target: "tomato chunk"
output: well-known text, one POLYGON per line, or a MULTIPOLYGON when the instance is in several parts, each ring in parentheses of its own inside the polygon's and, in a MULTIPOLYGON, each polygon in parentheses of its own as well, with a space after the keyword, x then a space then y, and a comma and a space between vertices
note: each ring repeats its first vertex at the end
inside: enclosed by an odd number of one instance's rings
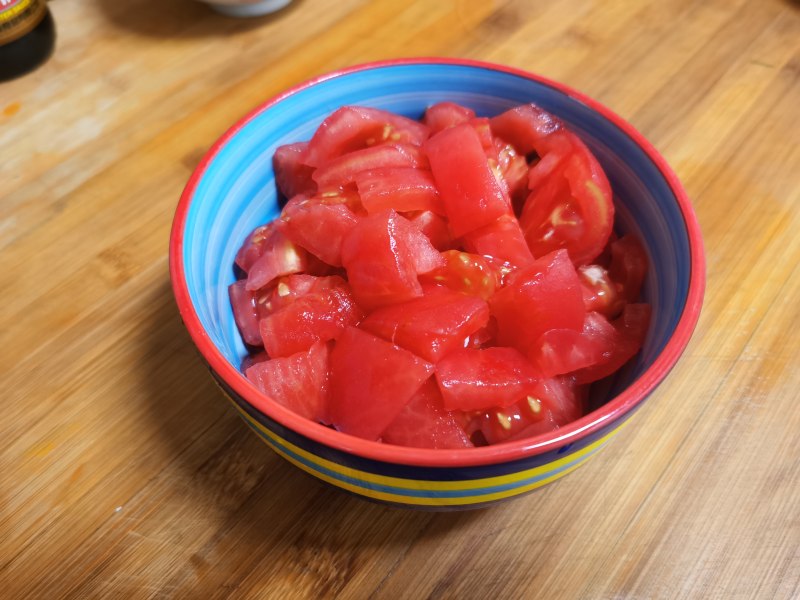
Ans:
POLYGON ((586 315, 583 328, 580 332, 570 329, 552 329, 545 332, 533 346, 528 356, 539 372, 547 377, 564 374, 595 365, 601 365, 608 361, 613 353, 616 334, 614 327, 600 314, 592 312, 586 315))
POLYGON ((607 270, 596 264, 580 266, 578 272, 581 283, 585 307, 588 312, 598 312, 609 318, 615 318, 622 310, 626 301, 622 294, 623 285, 611 280, 607 270))
POLYGON ((298 194, 313 195, 316 191, 317 187, 312 178, 313 168, 306 165, 302 162, 308 147, 308 142, 300 142, 277 147, 273 159, 273 165, 277 187, 288 200, 298 194))
POLYGON ((498 344, 514 346, 525 353, 545 331, 552 329, 569 329, 580 331, 583 326, 585 312, 580 284, 576 271, 565 251, 559 250, 540 258, 529 268, 513 274, 508 284, 490 299, 490 306, 498 325, 498 344))
POLYGON ((628 234, 610 243, 611 261, 609 269, 609 275, 621 288, 621 294, 627 302, 636 302, 639 298, 647 269, 648 265, 648 259, 644 248, 640 241, 633 235, 628 234))
POLYGON ((256 228, 248 237, 237 254, 236 264, 247 273, 246 289, 255 290, 263 288, 280 276, 308 271, 313 263, 305 250, 297 246, 281 232, 276 221, 274 221, 265 226, 256 228))
POLYGON ((416 275, 420 271, 430 270, 443 263, 440 255, 416 228, 392 209, 363 218, 345 238, 342 248, 342 261, 347 271, 348 278, 357 301, 365 308, 370 309, 387 304, 406 301, 422 295, 422 288, 416 275))
POLYGON ((445 218, 431 211, 427 210, 412 215, 408 215, 409 221, 428 238, 431 243, 437 250, 442 251, 452 249, 455 245, 455 241, 450 233, 447 222, 445 218))
POLYGON ((319 288, 306 294, 260 320, 259 328, 264 347, 270 357, 288 356, 308 349, 316 342, 324 342, 336 339, 347 326, 356 324, 363 316, 361 309, 356 305, 348 285, 341 278, 333 278, 329 286, 319 288))
POLYGON ((500 217, 491 223, 466 234, 463 239, 465 247, 471 252, 478 254, 491 256, 519 268, 527 267, 533 264, 534 260, 518 221, 514 215, 508 214, 500 217))
POLYGON ((386 168, 358 173, 355 178, 359 194, 364 207, 368 213, 372 213, 391 208, 398 212, 419 211, 432 211, 438 214, 443 214, 444 210, 437 190, 430 171, 413 168, 386 168))
POLYGON ((258 302, 265 294, 255 291, 246 290, 246 280, 238 280, 229 286, 229 295, 235 322, 244 342, 249 345, 258 346, 262 345, 259 329, 259 321, 263 314, 263 302, 258 302))
POLYGON ((375 441, 397 417, 433 371, 433 366, 410 352, 369 333, 353 327, 348 327, 338 340, 331 354, 330 365, 330 415, 334 426, 341 431, 375 441))
POLYGON ((332 159, 352 151, 384 143, 406 143, 419 146, 429 135, 429 128, 423 124, 395 114, 375 108, 347 106, 337 110, 324 120, 312 137, 304 158, 305 164, 315 167, 320 167, 332 159))
POLYGON ((313 174, 313 178, 321 190, 325 191, 339 189, 354 183, 358 175, 364 172, 378 169, 399 168, 427 168, 428 164, 427 159, 419 147, 406 144, 385 144, 383 145, 370 147, 348 153, 320 166, 313 174))
POLYGON ((382 440, 387 443, 405 446, 423 448, 450 449, 473 447, 472 443, 456 417, 453 413, 444 409, 440 393, 434 379, 428 379, 382 434, 382 440))
POLYGON ((479 350, 467 348, 453 351, 436 364, 436 377, 446 409, 478 410, 496 406, 504 407, 513 404, 531 392, 538 378, 537 374, 528 360, 517 349, 505 347, 493 347, 479 350))
POLYGON ((329 423, 328 412, 328 349, 325 344, 317 343, 306 351, 297 353, 287 357, 259 361, 246 369, 246 376, 263 392, 275 401, 302 416, 317 422, 329 423))
POLYGON ((395 304, 375 310, 361 322, 360 327, 398 345, 431 362, 435 362, 453 350, 462 347, 466 338, 487 324, 489 316, 489 308, 485 301, 478 298, 463 295, 441 287, 435 287, 427 290, 424 296, 404 303, 395 304))
POLYGON ((342 266, 341 249, 343 240, 359 219, 346 205, 340 196, 308 198, 300 194, 291 199, 284 208, 280 220, 281 230, 291 242, 306 250, 327 264, 333 266, 342 266))
POLYGON ((453 235, 458 237, 475 229, 489 224, 502 215, 510 213, 510 201, 505 191, 498 182, 489 164, 479 137, 474 128, 467 124, 462 124, 439 132, 426 142, 424 147, 429 159, 432 173, 444 205, 453 235))
POLYGON ((492 296, 500 284, 499 275, 494 267, 482 256, 454 250, 450 250, 442 253, 445 264, 421 277, 419 281, 441 285, 458 292, 486 300, 492 296))
POLYGON ((469 108, 450 102, 441 102, 428 107, 425 112, 424 121, 433 133, 464 123, 471 121, 475 116, 475 112, 469 108))

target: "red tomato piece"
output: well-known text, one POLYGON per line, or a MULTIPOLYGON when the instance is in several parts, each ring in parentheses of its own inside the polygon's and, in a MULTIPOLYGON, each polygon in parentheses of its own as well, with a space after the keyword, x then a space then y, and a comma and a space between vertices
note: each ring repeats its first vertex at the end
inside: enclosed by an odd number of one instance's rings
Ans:
POLYGON ((605 246, 612 229, 614 212, 610 186, 601 167, 586 146, 575 136, 562 131, 560 135, 569 135, 573 151, 562 163, 549 174, 527 199, 520 218, 521 225, 534 256, 538 256, 558 248, 566 248, 575 264, 586 264, 599 255, 605 246))
POLYGON ((607 270, 596 264, 580 266, 577 271, 581 282, 584 301, 587 312, 595 311, 602 314, 608 318, 615 318, 622 310, 626 300, 622 296, 622 286, 618 283, 612 281, 607 270))
POLYGON ((263 316, 261 308, 264 304, 259 302, 259 298, 266 295, 262 292, 246 290, 246 280, 238 280, 229 286, 229 295, 235 322, 244 342, 249 345, 258 346, 262 345, 259 329, 259 320, 263 316))
POLYGON ((278 146, 273 157, 273 165, 277 187, 288 200, 298 194, 313 195, 316 191, 317 187, 312 178, 313 168, 302 163, 308 145, 307 141, 278 146))
POLYGON ((244 373, 252 366, 265 361, 270 360, 268 355, 263 350, 255 354, 249 354, 243 358, 240 367, 240 371, 244 373))
POLYGON ((422 288, 417 277, 418 269, 434 268, 441 263, 440 255, 416 228, 392 209, 362 218, 346 237, 342 246, 342 261, 346 269, 353 292, 359 304, 367 309, 408 300, 422 295, 422 288))
POLYGON ((487 324, 489 317, 489 308, 485 301, 475 297, 468 296, 440 287, 428 288, 424 296, 405 302, 391 305, 376 309, 360 323, 360 327, 408 350, 430 362, 435 362, 453 350, 463 347, 465 339, 487 324))
POLYGON ((467 250, 476 254, 491 256, 518 268, 524 268, 533 264, 534 260, 518 221, 512 213, 500 217, 493 222, 480 228, 467 233, 463 238, 464 245, 467 250))
POLYGON ((546 111, 533 104, 528 104, 515 107, 490 119, 490 123, 493 133, 503 140, 512 144, 520 154, 527 155, 535 151, 541 156, 546 153, 545 149, 549 138, 554 133, 563 129, 561 121, 546 111))
POLYGON ((301 194, 291 199, 284 208, 279 222, 281 230, 290 241, 314 255, 326 264, 337 267, 342 266, 341 251, 343 239, 357 223, 358 217, 349 209, 340 196, 307 198, 301 194))
POLYGON ((435 248, 440 251, 445 251, 451 249, 455 246, 455 242, 450 233, 448 225, 445 218, 430 211, 423 211, 408 216, 410 222, 427 237, 435 248))
POLYGON ((456 417, 453 413, 444 409, 440 393, 434 379, 429 379, 421 387, 382 434, 382 440, 387 443, 404 446, 422 448, 451 449, 473 447, 472 443, 456 417))
POLYGON ((408 351, 360 329, 348 327, 338 340, 331 354, 330 365, 330 417, 335 427, 341 431, 370 440, 376 440, 395 419, 433 372, 433 366, 408 351))
POLYGON ((632 358, 642 347, 649 325, 651 313, 651 307, 647 304, 627 304, 623 310, 622 315, 612 323, 615 333, 611 349, 604 362, 575 371, 574 375, 578 383, 590 383, 609 376, 616 372, 632 358))
POLYGON ((445 409, 453 410, 481 410, 496 406, 505 407, 515 403, 532 391, 538 376, 530 362, 517 349, 505 347, 493 347, 479 350, 468 348, 464 348, 451 352, 436 364, 436 378, 443 397, 445 409))
POLYGON ((424 147, 429 159, 432 173, 444 205, 453 235, 459 237, 468 232, 491 223, 502 215, 510 213, 510 202, 505 190, 498 182, 491 168, 475 129, 468 124, 462 124, 439 132, 426 142, 424 147))
POLYGON ((460 293, 478 297, 486 300, 492 296, 500 284, 499 274, 490 262, 481 256, 455 250, 451 250, 440 253, 446 263, 441 267, 433 270, 421 277, 420 281, 443 286, 460 293))
POLYGON ((525 156, 519 154, 514 146, 498 138, 494 138, 497 158, 497 170, 508 191, 515 213, 519 214, 528 195, 528 178, 529 168, 525 156))
POLYGON ((576 384, 571 377, 555 377, 539 380, 528 396, 508 407, 491 409, 479 414, 476 425, 488 443, 492 444, 531 437, 555 430, 581 417, 585 411, 585 390, 576 384))
POLYGON ((315 167, 320 167, 332 159, 352 151, 384 143, 406 143, 419 146, 429 135, 429 129, 426 125, 404 117, 375 108, 347 106, 337 110, 324 120, 311 139, 304 160, 306 164, 315 167))
POLYGON ((312 264, 311 258, 305 250, 297 246, 280 231, 277 222, 273 221, 266 226, 257 228, 248 238, 237 255, 236 262, 247 274, 246 290, 255 290, 264 288, 276 278, 285 275, 308 271, 312 264))
POLYGON ((572 372, 584 368, 605 363, 613 353, 616 334, 614 327, 599 313, 591 312, 586 315, 583 328, 580 332, 570 329, 552 329, 545 332, 532 347, 528 354, 531 361, 544 376, 548 377, 572 372))
POLYGON ((419 211, 432 211, 438 214, 444 214, 442 203, 430 171, 414 168, 387 168, 358 173, 355 178, 362 204, 368 213, 372 213, 391 208, 398 212, 419 211))
POLYGON ((394 168, 427 168, 428 164, 427 158, 419 147, 407 144, 383 144, 347 153, 320 166, 313 174, 313 179, 323 191, 339 189, 354 183, 358 174, 372 170, 394 168))
POLYGON ((495 144, 495 139, 492 133, 489 119, 484 117, 476 117, 469 121, 470 124, 477 134, 479 140, 490 166, 494 169, 498 167, 498 150, 495 144))
POLYGON ((514 346, 525 352, 548 329, 572 329, 578 331, 582 329, 585 315, 582 293, 577 273, 566 252, 559 250, 539 258, 531 267, 515 273, 511 276, 507 285, 496 293, 489 301, 492 313, 497 320, 498 328, 498 344, 514 346))
POLYGON ((309 292, 260 320, 259 329, 265 349, 271 358, 289 356, 297 352, 304 351, 317 342, 325 342, 337 338, 346 327, 358 323, 363 316, 360 308, 356 305, 348 286, 342 279, 336 277, 337 282, 332 282, 329 286, 309 292))
POLYGON ((639 298, 648 266, 648 261, 646 251, 637 237, 628 234, 610 243, 611 261, 609 269, 609 275, 613 281, 620 285, 623 298, 628 302, 636 302, 639 298))
POLYGON ((329 423, 328 412, 328 347, 322 343, 315 343, 310 349, 286 357, 257 362, 246 370, 246 376, 260 390, 273 400, 300 415, 317 422, 329 423))
POLYGON ((474 111, 466 107, 450 102, 441 102, 428 107, 425 112, 424 119, 425 124, 429 127, 432 133, 436 133, 442 130, 464 123, 468 122, 476 117, 474 111))

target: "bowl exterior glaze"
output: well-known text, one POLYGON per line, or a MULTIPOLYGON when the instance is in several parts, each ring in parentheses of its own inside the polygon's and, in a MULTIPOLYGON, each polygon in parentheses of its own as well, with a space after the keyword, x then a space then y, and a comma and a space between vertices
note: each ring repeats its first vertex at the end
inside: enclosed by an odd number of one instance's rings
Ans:
POLYGON ((209 151, 187 185, 177 210, 170 243, 170 268, 176 298, 182 318, 216 380, 250 427, 278 454, 315 477, 368 499, 404 506, 446 509, 479 507, 528 492, 562 476, 581 465, 613 438, 676 362, 688 342, 700 313, 705 275, 702 244, 696 219, 681 184, 654 148, 628 124, 596 102, 555 82, 503 66, 449 59, 407 59, 360 66, 317 78, 270 100, 235 125, 209 151), (237 250, 251 229, 280 214, 271 159, 277 145, 309 139, 322 120, 336 108, 349 104, 373 106, 419 119, 428 105, 446 100, 468 105, 481 116, 490 116, 522 103, 534 102, 561 118, 585 140, 605 169, 616 195, 616 231, 636 233, 644 242, 651 265, 642 295, 653 306, 653 318, 643 350, 615 379, 592 391, 596 410, 552 434, 488 448, 449 451, 401 448, 353 438, 296 416, 257 391, 237 369, 246 351, 235 327, 226 289, 234 280, 232 265, 237 250))

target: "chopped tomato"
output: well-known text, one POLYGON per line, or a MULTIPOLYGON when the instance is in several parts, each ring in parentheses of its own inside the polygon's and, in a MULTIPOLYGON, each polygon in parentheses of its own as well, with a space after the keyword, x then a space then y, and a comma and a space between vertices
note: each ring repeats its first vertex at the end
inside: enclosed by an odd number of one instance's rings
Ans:
POLYGON ((238 280, 229 286, 228 290, 235 322, 244 342, 249 345, 258 346, 262 345, 259 329, 259 320, 262 315, 258 299, 263 293, 247 290, 245 280, 238 280))
POLYGON ((383 144, 354 151, 341 156, 316 169, 313 174, 313 179, 318 185, 320 190, 326 191, 339 189, 355 183, 358 175, 365 172, 379 169, 400 168, 427 168, 428 162, 420 147, 407 144, 383 144))
POLYGON ((457 292, 488 300, 500 285, 499 274, 489 261, 481 256, 455 250, 450 250, 441 253, 445 263, 444 265, 431 271, 420 278, 420 281, 441 285, 457 292))
POLYGON ((479 410, 497 406, 503 407, 513 404, 531 392, 538 378, 537 374, 526 357, 514 348, 500 347, 493 347, 484 349, 463 348, 451 352, 436 364, 436 378, 444 400, 444 407, 450 410, 479 410))
POLYGON ((432 133, 436 133, 444 129, 468 122, 476 117, 474 111, 466 107, 450 102, 441 102, 428 107, 425 112, 424 121, 430 129, 432 133))
POLYGON ((584 302, 587 312, 596 311, 608 318, 614 318, 620 313, 625 303, 622 293, 622 286, 611 279, 607 270, 596 264, 580 266, 578 272, 583 294, 584 302))
POLYGON ((506 187, 515 213, 519 214, 528 195, 528 178, 529 168, 525 156, 519 154, 513 145, 507 143, 495 136, 494 141, 497 158, 497 173, 506 187))
POLYGON ((427 289, 424 296, 409 301, 380 308, 374 311, 361 322, 360 327, 404 348, 431 362, 435 362, 453 350, 463 347, 465 339, 486 325, 489 318, 489 309, 485 301, 440 287, 432 287, 427 289))
POLYGON ((432 211, 438 214, 443 214, 444 210, 436 187, 430 171, 416 168, 385 168, 358 173, 355 179, 362 203, 368 214, 391 208, 398 212, 419 211, 432 211))
POLYGON ((430 211, 422 211, 408 216, 410 222, 427 237, 435 248, 440 251, 444 251, 454 247, 455 242, 449 231, 448 225, 445 218, 430 211))
POLYGON ((432 172, 445 208, 452 233, 457 237, 491 223, 502 215, 510 213, 510 202, 505 191, 498 182, 489 164, 477 133, 469 124, 462 124, 439 132, 424 144, 424 148, 428 155, 432 172))
POLYGON ((273 159, 273 165, 276 183, 282 194, 289 200, 297 194, 312 195, 316 192, 317 187, 312 178, 313 168, 302 163, 308 146, 307 141, 279 146, 275 152, 273 159))
POLYGON ((443 407, 441 395, 434 380, 429 378, 421 387, 382 434, 382 440, 387 443, 411 447, 444 449, 465 448, 474 446, 454 414, 443 407))
POLYGON ((291 199, 284 208, 280 220, 281 231, 296 245, 303 248, 327 264, 333 266, 342 266, 341 249, 343 240, 359 219, 347 206, 341 196, 308 198, 300 194, 291 199))
POLYGON ((429 129, 422 123, 379 109, 364 107, 342 107, 325 119, 310 140, 304 162, 313 167, 320 167, 337 157, 356 150, 384 143, 406 143, 419 146, 429 135, 429 129))
POLYGON ((519 268, 527 267, 533 264, 534 260, 518 221, 514 214, 506 214, 489 224, 468 233, 463 237, 464 246, 471 252, 495 258, 519 268))
POLYGON ((322 343, 316 343, 309 349, 284 358, 276 358, 260 361, 247 368, 246 375, 260 390, 275 401, 302 416, 317 422, 329 423, 328 412, 328 347, 322 343))
POLYGON ((491 312, 498 321, 498 344, 514 346, 526 353, 545 331, 552 329, 571 329, 579 332, 583 325, 585 312, 580 284, 576 271, 565 251, 559 250, 539 258, 531 267, 512 274, 507 285, 496 293, 490 300, 491 312))
POLYGON ((335 427, 341 431, 375 441, 396 418, 433 372, 433 366, 408 351, 360 329, 348 327, 338 340, 331 354, 330 365, 330 416, 335 427))
POLYGON ((612 280, 621 286, 621 293, 625 301, 634 302, 639 299, 648 264, 646 252, 640 241, 633 235, 628 234, 610 243, 611 261, 609 269, 609 274, 612 280))
POLYGON ((616 335, 615 329, 601 313, 587 313, 582 331, 570 329, 551 329, 542 334, 527 355, 541 374, 547 377, 568 373, 584 368, 603 364, 609 360, 613 352, 616 335))
POLYGON ((332 282, 328 285, 310 291, 261 319, 259 325, 260 334, 265 348, 270 357, 287 356, 306 350, 317 342, 326 342, 339 336, 346 326, 358 323, 363 316, 361 309, 356 305, 348 285, 339 278, 331 278, 332 282))
POLYGON ((308 271, 312 264, 310 257, 304 249, 297 246, 280 231, 277 222, 271 222, 268 226, 256 228, 249 236, 237 254, 236 264, 247 273, 246 289, 253 290, 264 288, 276 278, 285 275, 308 271))

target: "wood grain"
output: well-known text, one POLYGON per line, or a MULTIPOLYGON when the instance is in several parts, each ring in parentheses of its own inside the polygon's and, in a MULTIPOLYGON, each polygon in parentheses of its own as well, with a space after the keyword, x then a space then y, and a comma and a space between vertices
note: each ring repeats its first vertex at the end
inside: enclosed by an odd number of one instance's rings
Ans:
POLYGON ((55 56, 37 73, 0 86, 0 370, 3 418, 0 422, 0 586, 4 598, 322 598, 800 598, 800 594, 800 288, 800 4, 787 0, 687 0, 526 2, 521 0, 298 1, 273 17, 248 21, 225 19, 191 0, 76 0, 51 3, 59 34, 55 56), (182 187, 206 148, 242 114, 274 93, 316 74, 358 62, 412 55, 461 56, 505 63, 560 80, 598 99, 634 124, 661 150, 683 180, 698 213, 708 253, 708 292, 698 330, 681 362, 616 441, 581 470, 531 495, 488 510, 461 514, 430 514, 389 509, 352 498, 309 478, 271 453, 222 401, 177 317, 168 282, 166 251, 171 218, 182 187))

